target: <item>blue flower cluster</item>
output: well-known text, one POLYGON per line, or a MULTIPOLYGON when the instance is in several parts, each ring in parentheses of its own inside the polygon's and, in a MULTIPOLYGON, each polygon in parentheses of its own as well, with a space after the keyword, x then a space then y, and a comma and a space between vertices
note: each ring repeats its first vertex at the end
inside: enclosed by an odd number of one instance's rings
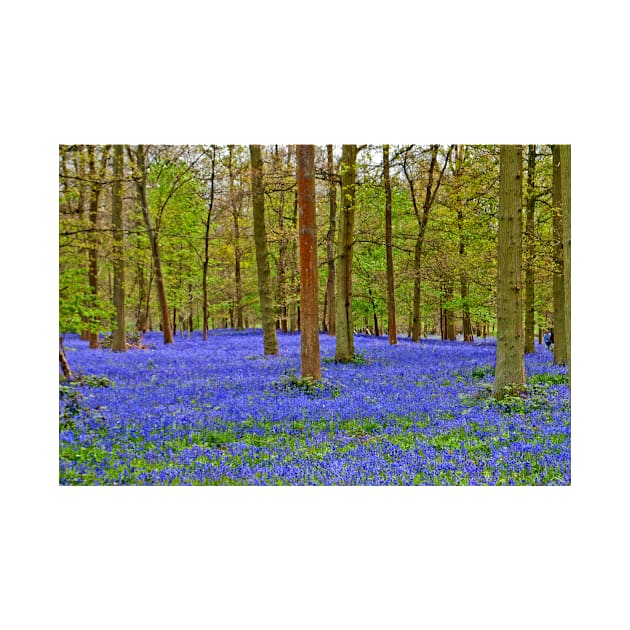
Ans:
POLYGON ((66 337, 67 354, 73 371, 110 379, 111 387, 77 383, 72 397, 60 397, 60 483, 90 485, 282 485, 570 485, 570 403, 565 368, 552 365, 551 354, 543 348, 525 358, 529 385, 526 397, 495 401, 490 394, 496 347, 491 339, 473 344, 424 340, 417 344, 401 338, 397 346, 389 346, 386 337, 355 336, 355 349, 360 360, 346 365, 334 362, 335 339, 321 334, 323 386, 299 387, 300 336, 279 334, 280 356, 264 357, 261 331, 210 331, 205 343, 199 333, 177 337, 174 344, 162 345, 159 333, 148 333, 145 340, 151 349, 116 353, 106 350, 91 350, 73 334, 66 337))

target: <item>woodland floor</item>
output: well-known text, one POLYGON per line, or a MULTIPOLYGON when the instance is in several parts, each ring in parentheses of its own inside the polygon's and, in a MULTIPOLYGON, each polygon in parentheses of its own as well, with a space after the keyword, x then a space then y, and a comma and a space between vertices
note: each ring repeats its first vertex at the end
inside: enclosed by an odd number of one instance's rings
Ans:
POLYGON ((427 339, 415 344, 400 336, 398 346, 390 346, 386 337, 355 336, 356 362, 347 365, 334 362, 335 338, 320 335, 323 380, 318 384, 299 378, 300 335, 279 334, 280 356, 263 357, 262 331, 210 331, 204 343, 200 333, 177 335, 174 343, 164 347, 160 333, 148 333, 144 341, 149 347, 116 354, 107 349, 92 350, 75 335, 65 335, 67 355, 76 379, 60 382, 59 482, 63 485, 565 485, 571 484, 570 407, 566 368, 552 365, 552 353, 542 346, 526 358, 528 389, 525 397, 509 397, 498 403, 490 394, 496 350, 493 338, 471 344, 427 339))

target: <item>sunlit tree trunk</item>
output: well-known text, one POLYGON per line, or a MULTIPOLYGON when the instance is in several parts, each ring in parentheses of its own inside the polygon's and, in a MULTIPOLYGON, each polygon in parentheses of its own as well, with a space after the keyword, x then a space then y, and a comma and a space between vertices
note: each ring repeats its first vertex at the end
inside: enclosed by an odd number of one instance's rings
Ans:
POLYGON ((264 211, 263 164, 261 145, 250 145, 253 217, 258 283, 263 332, 264 355, 273 355, 278 354, 278 344, 276 331, 267 244, 264 211))
POLYGON ((337 249, 336 286, 336 359, 341 362, 350 362, 354 357, 354 337, 352 307, 352 269, 356 183, 356 165, 357 149, 356 145, 342 145, 341 175, 341 211, 337 249))
POLYGON ((386 263, 388 314, 388 332, 389 344, 393 345, 397 344, 397 332, 395 298, 394 270, 393 263, 392 226, 392 200, 390 170, 389 149, 389 144, 383 145, 383 175, 385 194, 385 233, 386 255, 386 263))
POLYGON ((315 191, 315 145, 297 145, 297 188, 299 215, 300 273, 300 289, 301 323, 300 329, 301 343, 301 377, 311 377, 318 380, 321 376, 318 318, 318 284, 316 206, 315 191))
POLYGON ((497 342, 495 375, 493 391, 497 397, 504 395, 506 388, 524 389, 525 383, 522 309, 522 145, 500 145, 500 171, 498 251, 497 300, 497 342))
POLYGON ((569 379, 570 381, 571 361, 571 246, 571 149, 570 145, 560 145, 560 157, 563 222, 563 249, 564 271, 564 297, 565 327, 567 362, 569 370, 569 379))
POLYGON ((562 204, 561 173, 560 164, 560 149, 558 145, 552 145, 552 159, 553 163, 552 190, 553 234, 553 259, 554 263, 553 276, 553 310, 554 332, 554 364, 565 365, 567 361, 566 338, 564 303, 564 278, 562 204))
POLYGON ((124 249, 123 216, 123 205, 122 186, 124 159, 122 145, 114 145, 113 166, 112 203, 113 260, 113 301, 116 309, 115 324, 112 341, 112 351, 119 352, 126 352, 125 293, 125 272, 124 249))
POLYGON ((535 352, 534 339, 535 305, 534 263, 535 251, 535 180, 536 158, 536 145, 528 145, 527 172, 526 222, 525 229, 525 316, 524 339, 524 350, 526 354, 535 352))

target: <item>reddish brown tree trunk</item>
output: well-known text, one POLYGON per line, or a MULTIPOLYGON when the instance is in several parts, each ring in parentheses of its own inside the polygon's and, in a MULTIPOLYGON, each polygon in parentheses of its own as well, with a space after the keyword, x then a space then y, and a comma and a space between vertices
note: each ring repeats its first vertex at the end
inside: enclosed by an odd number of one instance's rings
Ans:
POLYGON ((300 287, 301 373, 303 377, 308 376, 318 380, 321 376, 318 319, 318 279, 317 256, 317 235, 315 215, 315 192, 314 145, 297 145, 297 185, 299 216, 300 270, 300 287))

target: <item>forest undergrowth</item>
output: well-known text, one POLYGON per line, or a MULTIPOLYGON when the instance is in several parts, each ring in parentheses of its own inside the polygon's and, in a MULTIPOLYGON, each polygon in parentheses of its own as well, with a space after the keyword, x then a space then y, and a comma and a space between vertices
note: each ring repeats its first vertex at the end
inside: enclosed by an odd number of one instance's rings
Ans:
POLYGON ((355 336, 356 360, 345 365, 334 361, 335 339, 321 334, 322 381, 300 378, 300 335, 278 334, 280 355, 264 357, 261 331, 210 330, 205 343, 199 333, 176 335, 174 344, 162 345, 162 333, 146 333, 143 348, 117 354, 106 348, 92 350, 75 335, 65 335, 65 347, 75 378, 60 379, 59 480, 61 485, 570 485, 570 403, 566 368, 552 365, 552 353, 537 344, 535 353, 526 355, 527 391, 497 400, 491 394, 496 347, 493 339, 469 343, 424 339, 416 344, 400 336, 398 346, 389 346, 387 337, 355 336))

